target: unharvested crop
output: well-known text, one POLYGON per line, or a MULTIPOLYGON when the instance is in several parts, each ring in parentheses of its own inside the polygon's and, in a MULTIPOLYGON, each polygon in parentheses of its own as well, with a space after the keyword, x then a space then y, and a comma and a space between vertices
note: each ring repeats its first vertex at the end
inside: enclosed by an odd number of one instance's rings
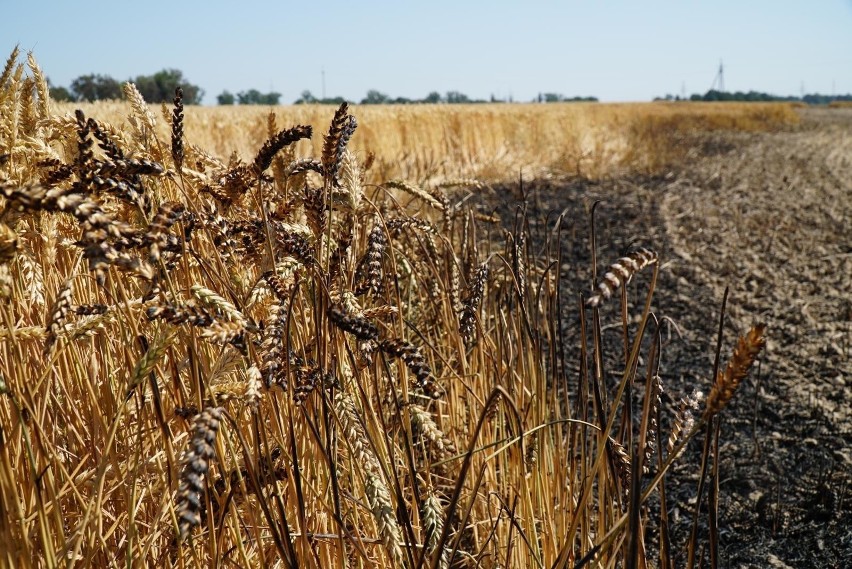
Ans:
MULTIPOLYGON (((501 130, 509 121, 500 109, 429 111, 434 125, 449 119, 457 130, 433 127, 372 150, 383 123, 368 112, 360 123, 346 104, 323 117, 280 129, 281 115, 264 116, 265 139, 254 140, 251 153, 223 158, 255 133, 250 117, 229 125, 208 152, 194 139, 198 122, 218 115, 185 109, 177 92, 174 109, 164 109, 165 131, 131 84, 126 89, 130 106, 88 106, 75 113, 53 114, 43 77, 32 59, 33 92, 13 57, 0 82, 2 228, 0 337, 0 554, 8 565, 111 564, 357 567, 435 567, 462 566, 569 567, 589 563, 632 566, 649 554, 643 528, 661 526, 646 506, 684 445, 720 413, 762 346, 762 327, 750 335, 727 371, 720 373, 708 411, 696 417, 684 406, 664 450, 657 416, 676 411, 659 406, 659 341, 649 313, 658 263, 650 250, 626 257, 593 298, 606 298, 646 267, 645 306, 628 335, 626 304, 622 315, 629 353, 617 385, 606 385, 598 337, 609 306, 593 300, 579 323, 596 348, 582 347, 577 390, 554 365, 557 284, 548 268, 554 260, 528 252, 524 230, 508 233, 504 246, 480 229, 485 222, 450 193, 450 185, 475 186, 469 179, 384 180, 399 144, 419 165, 430 136, 440 132, 448 159, 470 163, 483 152, 469 137, 467 120, 509 147, 518 141, 501 130), (639 420, 626 420, 626 391, 642 378, 647 386, 639 420), (364 128, 364 146, 378 155, 372 171, 353 151, 364 128), (320 139, 307 124, 329 123, 320 139)), ((397 109, 392 133, 418 112, 397 109)), ((417 171, 422 165, 393 172, 394 177, 417 171)))

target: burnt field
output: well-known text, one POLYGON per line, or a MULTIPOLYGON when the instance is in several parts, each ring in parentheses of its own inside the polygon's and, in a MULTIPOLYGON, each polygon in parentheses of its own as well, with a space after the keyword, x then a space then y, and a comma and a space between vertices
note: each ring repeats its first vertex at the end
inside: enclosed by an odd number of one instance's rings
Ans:
MULTIPOLYGON (((689 141, 684 159, 657 177, 626 176, 598 182, 578 180, 502 186, 480 204, 483 210, 497 209, 507 229, 526 222, 537 241, 530 249, 543 255, 561 243, 560 277, 565 376, 577 376, 579 297, 591 288, 589 222, 594 203, 599 268, 637 246, 655 247, 661 263, 654 308, 663 338, 660 371, 665 406, 697 389, 706 393, 711 379, 724 293, 728 287, 721 353, 756 320, 767 322, 767 348, 761 363, 721 419, 718 470, 718 537, 723 567, 845 567, 852 561, 852 310, 852 110, 803 110, 800 127, 772 133, 721 133, 697 135, 689 141), (518 201, 502 200, 508 192, 518 201)), ((700 440, 693 441, 668 482, 671 538, 680 565, 693 524, 702 449, 700 440)), ((606 362, 612 388, 624 365, 621 316, 617 303, 602 310, 605 352, 614 355, 606 362)), ((708 498, 702 494, 697 535, 707 537, 708 498)), ((631 313, 638 312, 645 298, 641 287, 629 296, 631 313)))

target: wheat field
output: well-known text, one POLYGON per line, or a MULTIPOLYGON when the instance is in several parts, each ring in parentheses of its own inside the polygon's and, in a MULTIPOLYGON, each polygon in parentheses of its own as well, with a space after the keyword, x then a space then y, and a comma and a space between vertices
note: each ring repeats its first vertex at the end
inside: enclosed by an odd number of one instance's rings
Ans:
MULTIPOLYGON (((626 171, 653 172, 678 158, 679 138, 695 131, 721 130, 760 131, 795 124, 799 119, 791 104, 733 103, 655 103, 623 104, 575 103, 549 104, 403 105, 366 105, 353 107, 360 125, 350 148, 362 159, 371 154, 377 158, 372 170, 376 182, 399 178, 423 183, 468 178, 491 182, 516 179, 520 173, 529 178, 563 174, 596 178, 626 171)), ((325 127, 333 107, 318 105, 294 105, 281 107, 186 107, 186 139, 215 156, 227 157, 234 153, 243 160, 250 160, 267 134, 267 117, 273 111, 281 124, 310 124, 319 132, 325 127)), ((88 115, 117 127, 125 127, 131 108, 124 102, 99 102, 85 104, 66 103, 54 105, 54 112, 66 114, 80 108, 88 115)), ((168 137, 168 109, 151 109, 160 137, 168 137)), ((321 137, 297 145, 298 153, 317 155, 321 150, 321 137)))
POLYGON ((130 83, 124 87, 128 102, 69 106, 51 102, 44 75, 31 55, 23 66, 13 52, 0 79, 0 552, 4 566, 345 567, 642 567, 648 559, 670 559, 669 543, 645 544, 645 527, 665 531, 666 521, 645 505, 663 499, 664 477, 690 438, 710 430, 763 347, 763 328, 756 325, 707 385, 707 398, 686 397, 661 425, 658 336, 648 332, 659 260, 646 248, 606 261, 579 323, 589 344, 581 346, 581 376, 568 379, 554 372, 558 291, 551 253, 532 250, 526 230, 492 231, 493 222, 466 208, 458 188, 475 193, 482 183, 550 173, 605 177, 620 169, 651 171, 664 165, 691 128, 766 129, 793 123, 796 115, 785 105, 556 105, 552 106, 184 108, 179 92, 169 108, 150 108, 130 83), (609 396, 601 398, 600 320, 628 321, 625 291, 629 285, 645 300, 629 333, 622 377, 609 396), (625 391, 644 389, 637 425, 623 422, 625 391))

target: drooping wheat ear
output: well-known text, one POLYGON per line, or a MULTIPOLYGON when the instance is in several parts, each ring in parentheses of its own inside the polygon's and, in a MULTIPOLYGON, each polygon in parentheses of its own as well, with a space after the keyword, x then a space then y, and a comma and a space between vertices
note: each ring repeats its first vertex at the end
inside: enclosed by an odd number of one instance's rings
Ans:
POLYGON ((475 340, 476 334, 476 321, 477 313, 483 299, 485 286, 489 273, 487 263, 483 263, 478 268, 469 286, 467 296, 461 301, 462 309, 459 321, 459 331, 466 342, 471 343, 475 340))
MULTIPOLYGON (((172 226, 184 216, 186 209, 180 202, 163 202, 149 225, 148 229, 143 238, 144 242, 149 244, 149 258, 152 263, 158 263, 162 250, 170 245, 170 237, 175 237, 168 232, 172 226)), ((179 246, 179 242, 175 239, 174 245, 179 246)))
POLYGON ((36 91, 38 95, 38 117, 40 120, 50 118, 50 99, 47 81, 41 69, 35 59, 32 52, 29 52, 27 56, 27 63, 33 75, 36 91))
POLYGON ((386 226, 393 236, 397 236, 407 229, 418 230, 433 235, 437 235, 439 230, 429 221, 414 217, 404 217, 391 219, 386 221, 386 226))
POLYGON ((355 293, 359 296, 371 291, 375 294, 380 294, 382 290, 382 257, 388 243, 384 230, 381 225, 377 225, 371 231, 368 238, 367 250, 357 266, 355 277, 355 293))
POLYGON ((75 306, 73 311, 76 315, 80 316, 103 315, 109 311, 109 306, 102 304, 80 304, 75 306))
POLYGON ((393 357, 399 357, 405 363, 409 370, 416 379, 416 385, 428 396, 434 399, 440 398, 443 395, 444 391, 434 378, 432 371, 425 358, 419 349, 409 342, 402 339, 397 338, 393 339, 384 340, 379 343, 379 349, 385 353, 393 357))
POLYGON ((0 265, 6 264, 13 260, 17 253, 18 247, 18 238, 16 232, 7 225, 3 223, 0 223, 0 265))
POLYGON ((627 256, 619 259, 610 266, 603 279, 598 285, 595 293, 585 301, 589 307, 597 307, 604 301, 609 299, 618 288, 629 283, 634 274, 657 261, 658 257, 656 252, 645 248, 641 248, 627 256))
MULTIPOLYGON (((422 516, 423 538, 425 548, 430 557, 434 555, 439 539, 443 532, 444 522, 443 508, 437 495, 430 489, 427 493, 423 502, 421 516, 422 516)), ((441 569, 447 569, 449 561, 448 552, 445 547, 442 551, 438 567, 441 569)))
MULTIPOLYGON (((692 429, 695 423, 695 412, 697 411, 704 396, 702 392, 696 390, 688 396, 681 399, 680 406, 674 417, 667 442, 666 450, 668 456, 672 453, 684 434, 688 434, 692 429)), ((682 454, 684 449, 680 449, 682 454)))
POLYGON ((50 312, 46 328, 47 335, 44 347, 44 353, 45 357, 49 357, 52 351, 60 331, 64 330, 67 316, 70 311, 73 291, 73 282, 69 279, 59 290, 50 312))
POLYGON ((174 108, 172 112, 171 131, 171 151, 174 164, 179 172, 181 168, 184 160, 184 133, 183 124, 184 116, 183 89, 179 86, 175 89, 174 108))
POLYGON ((318 160, 310 158, 300 158, 292 161, 287 165, 284 171, 284 174, 287 178, 301 174, 308 171, 313 171, 323 175, 323 164, 318 160))
POLYGON ((15 67, 18 58, 20 54, 19 47, 16 45, 13 49, 5 64, 2 73, 0 76, 0 91, 5 90, 6 88, 6 84, 9 80, 15 67))
POLYGON ((276 244, 280 247, 281 252, 296 259, 304 265, 309 266, 315 264, 315 259, 310 244, 301 234, 284 231, 278 231, 276 234, 276 244))
POLYGON ((88 180, 96 190, 108 192, 134 205, 138 205, 141 209, 147 213, 150 208, 150 199, 141 188, 131 183, 126 182, 123 180, 96 175, 90 176, 87 172, 88 180))
POLYGON ((632 471, 631 466, 631 459, 624 446, 611 436, 607 438, 607 446, 614 465, 615 470, 625 490, 630 488, 632 471))
MULTIPOLYGON (((124 153, 111 137, 94 118, 88 118, 87 123, 92 134, 99 141, 99 147, 103 150, 106 157, 113 161, 117 161, 126 159, 124 153)), ((113 172, 107 172, 107 176, 113 172)))
POLYGON ((765 345, 765 334, 766 324, 758 323, 750 329, 746 336, 741 336, 724 372, 720 370, 706 400, 703 418, 707 421, 723 410, 729 403, 735 394, 738 387, 745 378, 757 357, 765 345))
POLYGON ((201 331, 201 337, 220 345, 231 344, 243 351, 245 350, 245 338, 246 326, 244 322, 228 321, 221 321, 215 320, 201 331))
POLYGON ((275 135, 266 140, 266 141, 258 152, 254 160, 253 166, 255 174, 259 177, 272 163, 273 159, 279 151, 302 139, 310 139, 312 135, 312 126, 297 125, 291 128, 282 130, 275 135))
POLYGON ((194 296, 207 306, 213 308, 217 314, 222 314, 228 319, 233 322, 245 324, 247 321, 246 317, 237 309, 235 305, 213 291, 200 285, 193 285, 190 290, 194 296))
POLYGON ((174 338, 174 334, 165 334, 158 337, 147 349, 137 362, 132 373, 127 391, 129 395, 141 383, 146 379, 160 361, 167 350, 172 344, 174 338))
MULTIPOLYGON (((144 159, 128 159, 115 157, 108 161, 97 161, 94 171, 96 175, 108 177, 122 177, 133 178, 140 175, 159 175, 163 173, 164 169, 162 165, 156 162, 144 159)), ((113 144, 109 139, 99 145, 102 149, 106 146, 109 150, 104 151, 112 154, 123 154, 119 148, 113 144)), ((91 127, 96 127, 97 123, 90 118, 88 121, 91 127)), ((97 133, 102 131, 93 129, 92 132, 98 138, 97 133)))
POLYGON ((215 439, 221 422, 223 410, 218 407, 207 407, 195 419, 192 431, 192 438, 185 451, 182 461, 183 466, 176 498, 176 512, 178 520, 179 537, 182 542, 191 534, 192 530, 201 524, 201 515, 205 491, 205 478, 209 471, 210 463, 215 456, 215 439))
POLYGON ((61 162, 60 160, 43 160, 38 163, 38 166, 47 170, 40 176, 41 184, 48 188, 53 187, 72 177, 74 171, 72 166, 61 162))
POLYGON ((149 320, 162 319, 172 324, 178 325, 185 323, 198 327, 204 327, 211 326, 215 320, 213 316, 205 309, 192 303, 182 303, 167 302, 146 308, 146 316, 149 320))
MULTIPOLYGON (((287 181, 285 173, 285 164, 292 162, 295 158, 295 152, 293 146, 291 145, 283 148, 283 152, 276 153, 271 163, 273 179, 275 187, 284 190, 287 186, 287 181)), ((272 110, 267 116, 267 137, 271 139, 279 132, 276 119, 276 113, 272 110)))
POLYGON ((407 407, 409 411, 413 431, 415 435, 418 435, 430 443, 439 453, 452 452, 455 450, 451 440, 442 432, 433 418, 431 413, 419 405, 411 403, 407 407))
POLYGON ((448 179, 438 183, 434 186, 437 188, 452 188, 457 187, 470 188, 480 190, 485 187, 481 181, 474 178, 455 178, 451 179, 448 179))
POLYGON ((411 195, 424 201, 439 210, 444 210, 445 205, 428 192, 416 185, 402 180, 393 180, 382 184, 388 188, 392 188, 401 190, 411 195))
POLYGON ((396 317, 399 313, 399 308, 393 305, 384 304, 386 305, 370 307, 362 310, 361 314, 362 314, 364 318, 381 320, 385 320, 392 317, 396 317))
POLYGON ((379 334, 377 326, 366 319, 348 314, 338 307, 333 306, 328 309, 329 320, 337 327, 353 335, 360 340, 365 341, 378 339, 379 334))
POLYGON ((404 557, 402 547, 402 533, 394 514, 395 510, 388 487, 382 478, 380 465, 364 429, 357 409, 351 396, 341 390, 335 393, 334 405, 336 413, 341 423, 344 436, 349 445, 356 463, 363 472, 368 503, 383 542, 395 566, 404 567, 404 557))

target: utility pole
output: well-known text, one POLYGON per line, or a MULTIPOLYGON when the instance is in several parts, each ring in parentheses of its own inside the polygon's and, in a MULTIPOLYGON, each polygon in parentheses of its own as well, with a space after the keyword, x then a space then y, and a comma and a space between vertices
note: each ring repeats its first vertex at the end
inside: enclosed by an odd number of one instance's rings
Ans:
POLYGON ((324 67, 322 67, 321 70, 321 89, 322 99, 326 99, 326 93, 325 74, 324 67))
POLYGON ((711 86, 710 90, 714 90, 718 83, 718 90, 722 92, 726 91, 725 90, 724 81, 724 76, 723 63, 721 59, 720 61, 719 68, 711 86))

